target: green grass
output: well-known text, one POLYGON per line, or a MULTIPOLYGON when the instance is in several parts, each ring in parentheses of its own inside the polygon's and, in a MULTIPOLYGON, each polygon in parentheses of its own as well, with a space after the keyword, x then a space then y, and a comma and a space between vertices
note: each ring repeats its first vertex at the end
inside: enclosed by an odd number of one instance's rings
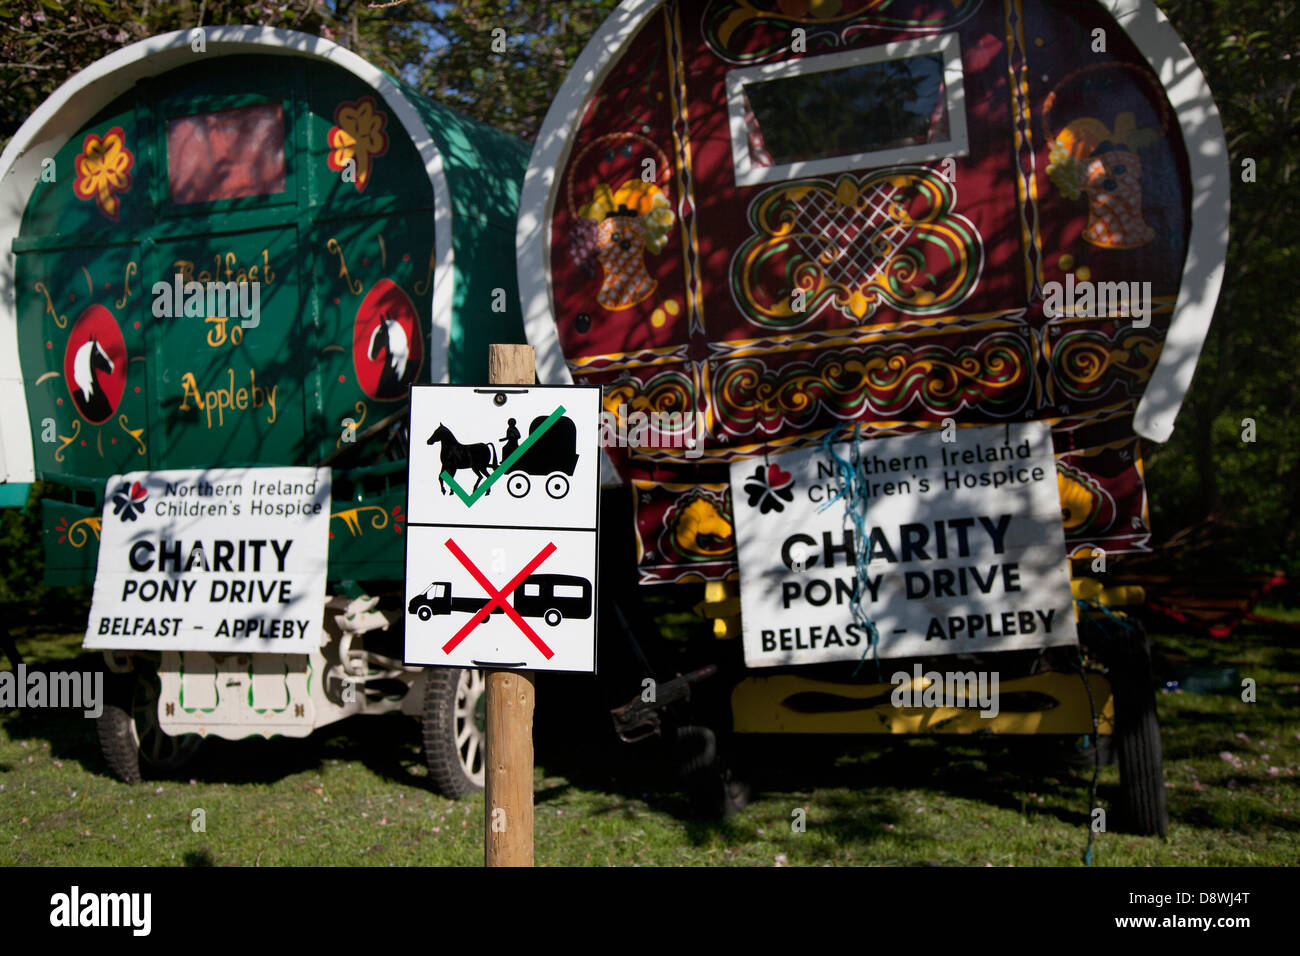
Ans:
MULTIPOLYGON (((1041 742, 916 739, 765 742, 750 755, 760 792, 746 812, 722 823, 693 819, 652 744, 620 745, 593 709, 591 719, 556 727, 559 700, 581 683, 539 685, 535 847, 539 865, 1080 865, 1091 769, 1048 760, 1041 742), (806 831, 793 832, 793 810, 806 811, 806 831)), ((90 722, 66 710, 0 713, 0 863, 28 865, 479 865, 482 860, 483 798, 452 803, 430 792, 419 752, 417 723, 407 717, 354 718, 301 740, 208 741, 187 779, 126 786, 108 777, 90 722), (206 832, 193 832, 194 809, 205 810, 206 832)), ((1099 832, 1094 851, 1095 865, 1294 865, 1300 858, 1300 665, 1294 632, 1252 624, 1225 640, 1160 635, 1161 666, 1172 674, 1200 664, 1231 665, 1257 682, 1258 703, 1243 703, 1237 695, 1160 694, 1171 824, 1168 840, 1099 832)), ((76 636, 18 633, 21 648, 32 662, 92 665, 76 636)), ((1098 804, 1109 808, 1117 796, 1117 768, 1102 767, 1098 804)))

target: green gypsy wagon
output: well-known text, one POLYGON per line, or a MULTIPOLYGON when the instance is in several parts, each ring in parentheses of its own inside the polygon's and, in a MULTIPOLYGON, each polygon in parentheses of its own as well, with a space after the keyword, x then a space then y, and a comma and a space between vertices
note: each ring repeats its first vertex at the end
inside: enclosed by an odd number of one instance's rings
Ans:
POLYGON ((174 769, 204 736, 304 735, 342 717, 396 710, 423 716, 429 763, 437 785, 454 796, 482 780, 475 674, 403 666, 400 621, 409 387, 416 382, 484 380, 488 342, 523 341, 512 262, 518 198, 527 159, 526 145, 442 107, 348 51, 319 37, 257 27, 223 27, 168 34, 133 44, 95 63, 66 82, 22 126, 1 157, 0 390, 8 414, 0 423, 0 480, 51 482, 64 492, 43 502, 46 575, 51 584, 90 583, 95 577, 106 495, 121 515, 142 505, 143 487, 106 486, 112 475, 164 469, 259 468, 314 465, 330 468, 327 598, 320 638, 299 654, 217 653, 186 648, 105 651, 115 693, 99 726, 105 757, 123 779, 139 779, 143 764, 174 769))

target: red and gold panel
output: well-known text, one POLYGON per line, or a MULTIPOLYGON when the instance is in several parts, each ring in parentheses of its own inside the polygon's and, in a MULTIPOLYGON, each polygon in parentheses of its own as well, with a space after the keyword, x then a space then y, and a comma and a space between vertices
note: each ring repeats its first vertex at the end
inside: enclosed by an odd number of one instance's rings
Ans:
MULTIPOLYGON (((960 425, 1047 419, 1055 425, 1069 546, 1129 550, 1147 546, 1146 503, 1131 416, 1159 357, 1186 255, 1190 198, 1184 146, 1158 79, 1103 6, 1062 0, 674 0, 646 20, 587 103, 560 175, 551 232, 551 277, 559 339, 576 380, 604 384, 615 407, 693 411, 701 455, 689 461, 680 449, 611 449, 619 472, 635 483, 643 575, 647 581, 726 577, 735 560, 719 551, 694 556, 670 543, 700 490, 725 484, 727 462, 807 444, 850 421, 866 436, 908 433, 953 419, 960 425), (961 155, 737 184, 727 80, 734 71, 859 51, 939 35, 957 37, 966 138, 961 155), (1146 304, 1144 317, 1091 314, 1077 301, 1045 303, 1051 284, 1114 284, 1120 302, 1146 304)), ((743 127, 752 160, 768 150, 750 98, 743 127)), ((831 109, 818 122, 844 125, 855 117, 831 109)), ((936 108, 929 122, 946 130, 951 117, 936 108)), ((728 503, 712 500, 720 521, 730 523, 728 503)))

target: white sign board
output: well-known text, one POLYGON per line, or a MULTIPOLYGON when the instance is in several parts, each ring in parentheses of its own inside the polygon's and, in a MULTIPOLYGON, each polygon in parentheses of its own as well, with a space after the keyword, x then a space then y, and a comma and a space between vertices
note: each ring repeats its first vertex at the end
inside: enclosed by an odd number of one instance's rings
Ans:
POLYGON ((590 672, 596 669, 596 559, 600 459, 599 438, 601 389, 597 386, 555 387, 429 385, 412 389, 407 524, 406 583, 407 614, 405 660, 411 664, 590 672))
POLYGON ((326 579, 331 493, 329 468, 249 468, 134 472, 110 477, 106 489, 92 606, 84 646, 90 649, 118 649, 303 654, 320 645, 326 579))
MULTIPOLYGON (((853 619, 852 602, 860 589, 863 609, 878 629, 880 658, 1003 651, 1074 643, 1076 635, 1050 425, 1033 422, 1006 426, 951 429, 948 443, 940 431, 860 442, 858 446, 862 531, 858 529, 840 495, 835 457, 815 448, 732 464, 731 487, 739 554, 744 649, 747 666, 760 667, 862 659, 869 636, 853 619), (869 548, 866 581, 858 582, 856 552, 869 548)), ((833 445, 836 456, 851 462, 850 442, 833 445)))

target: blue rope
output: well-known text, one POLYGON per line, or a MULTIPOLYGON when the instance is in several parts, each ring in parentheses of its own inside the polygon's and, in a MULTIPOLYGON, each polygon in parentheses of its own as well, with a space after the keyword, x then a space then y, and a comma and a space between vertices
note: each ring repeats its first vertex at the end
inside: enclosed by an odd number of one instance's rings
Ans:
MULTIPOLYGON (((1090 685, 1080 652, 1077 665, 1089 697, 1093 730, 1091 741, 1094 748, 1094 770, 1089 793, 1089 807, 1086 816, 1088 831, 1087 845, 1083 855, 1084 866, 1092 866, 1094 843, 1094 832, 1091 825, 1091 814, 1095 806, 1100 764, 1099 719, 1090 685)), ((1095 610, 1099 610, 1108 618, 1126 631, 1132 632, 1137 629, 1133 623, 1115 614, 1097 600, 1075 598, 1074 602, 1081 612, 1090 613, 1095 610)))
POLYGON ((1078 608, 1085 611, 1100 610, 1107 617, 1126 631, 1135 631, 1135 625, 1124 618, 1117 616, 1104 605, 1095 599, 1085 599, 1075 598, 1074 602, 1078 608))
POLYGON ((855 422, 848 460, 834 450, 833 441, 844 425, 839 425, 829 430, 820 443, 820 453, 828 455, 835 461, 838 490, 817 509, 819 514, 826 511, 835 502, 843 500, 847 516, 853 521, 855 536, 855 563, 857 583, 851 609, 855 623, 867 633, 868 641, 861 658, 851 677, 856 678, 866 660, 868 652, 872 653, 876 668, 877 680, 880 680, 879 647, 880 640, 878 628, 862 608, 862 600, 867 587, 869 555, 869 537, 865 523, 866 497, 862 492, 863 473, 860 467, 859 424, 855 422))

